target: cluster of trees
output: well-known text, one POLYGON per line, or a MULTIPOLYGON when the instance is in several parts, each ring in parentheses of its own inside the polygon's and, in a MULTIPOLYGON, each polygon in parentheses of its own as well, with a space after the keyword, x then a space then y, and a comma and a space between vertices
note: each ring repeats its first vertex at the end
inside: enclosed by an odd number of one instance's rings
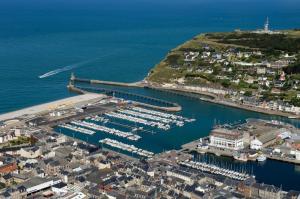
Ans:
POLYGON ((295 106, 300 107, 300 99, 295 97, 291 99, 290 103, 295 106))
POLYGON ((166 61, 167 61, 169 65, 174 66, 178 65, 179 63, 179 59, 180 61, 181 56, 177 54, 172 54, 168 56, 167 57, 166 61))
POLYGON ((297 58, 297 61, 294 63, 283 69, 285 73, 290 74, 296 74, 300 73, 300 62, 297 58))
POLYGON ((11 140, 10 143, 11 146, 19 145, 27 143, 30 143, 31 139, 27 137, 17 137, 19 138, 15 140, 11 140))

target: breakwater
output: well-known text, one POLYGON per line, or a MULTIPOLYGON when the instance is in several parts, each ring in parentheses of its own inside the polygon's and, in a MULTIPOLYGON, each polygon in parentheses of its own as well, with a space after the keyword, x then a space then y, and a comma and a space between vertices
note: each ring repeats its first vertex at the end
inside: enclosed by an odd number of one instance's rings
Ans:
POLYGON ((69 84, 68 87, 69 90, 74 92, 83 94, 91 92, 98 93, 102 93, 106 95, 114 97, 123 98, 130 101, 130 103, 141 106, 156 109, 165 111, 176 112, 181 111, 182 108, 179 104, 160 99, 155 98, 127 92, 109 89, 103 88, 84 86, 76 86, 72 84, 69 84))

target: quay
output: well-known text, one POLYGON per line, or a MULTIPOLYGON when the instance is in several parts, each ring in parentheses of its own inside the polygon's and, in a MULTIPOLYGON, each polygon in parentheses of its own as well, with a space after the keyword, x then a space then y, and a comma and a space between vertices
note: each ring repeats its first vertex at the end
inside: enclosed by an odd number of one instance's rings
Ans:
POLYGON ((300 160, 289 159, 287 158, 275 156, 269 155, 265 156, 269 159, 270 159, 283 162, 288 163, 297 164, 295 165, 300 165, 300 160))
MULTIPOLYGON (((209 147, 211 148, 203 149, 202 147, 202 149, 198 147, 199 143, 199 139, 192 141, 181 146, 181 151, 188 152, 194 152, 192 151, 203 154, 204 153, 208 153, 213 154, 217 156, 221 156, 232 157, 233 159, 233 155, 232 151, 226 150, 223 149, 223 150, 215 148, 209 147)), ((205 137, 201 139, 208 139, 208 137, 205 137)))
POLYGON ((114 86, 132 87, 138 87, 142 88, 144 87, 142 82, 128 83, 118 82, 108 81, 96 80, 80 78, 75 77, 74 74, 72 74, 70 80, 72 82, 79 82, 91 84, 98 84, 114 86))
MULTIPOLYGON (((180 152, 190 153, 191 152, 196 152, 200 154, 213 154, 217 156, 229 157, 230 158, 235 159, 234 156, 234 152, 236 152, 237 151, 228 150, 210 146, 206 148, 204 148, 198 147, 199 143, 200 143, 198 138, 197 140, 192 141, 181 146, 180 152)), ((295 164, 296 165, 300 165, 300 160, 288 158, 286 157, 282 157, 278 155, 264 154, 265 155, 267 159, 279 161, 287 163, 295 164)), ((256 158, 246 158, 248 159, 244 161, 256 161, 256 158)), ((201 139, 208 139, 208 137, 205 137, 201 139)))
MULTIPOLYGON (((111 81, 93 80, 77 78, 73 74, 70 79, 70 82, 81 82, 91 84, 98 84, 114 86, 143 88, 151 89, 164 92, 168 92, 174 94, 193 98, 197 99, 211 103, 227 106, 234 108, 246 110, 270 115, 276 115, 290 118, 299 119, 300 116, 285 112, 261 108, 239 103, 230 102, 225 100, 221 98, 217 95, 212 93, 201 91, 197 91, 189 89, 178 87, 172 87, 162 86, 156 83, 151 83, 146 81, 142 81, 131 83, 115 82, 111 81)), ((74 87, 74 91, 76 90, 74 87)))

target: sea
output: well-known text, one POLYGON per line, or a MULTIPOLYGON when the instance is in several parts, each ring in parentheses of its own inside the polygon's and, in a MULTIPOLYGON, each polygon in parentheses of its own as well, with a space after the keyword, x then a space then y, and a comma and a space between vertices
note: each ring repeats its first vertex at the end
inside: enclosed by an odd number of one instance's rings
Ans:
MULTIPOLYGON (((0 0, 0 114, 26 107, 74 95, 66 90, 66 86, 72 72, 78 77, 115 81, 132 82, 142 80, 153 67, 173 48, 200 33, 222 31, 232 31, 236 29, 249 30, 262 28, 268 16, 271 30, 300 28, 300 2, 295 0, 179 0, 44 0, 0 0)), ((149 90, 132 89, 132 92, 170 100, 179 103, 183 108, 181 115, 196 119, 196 122, 188 124, 181 128, 173 128, 167 132, 161 132, 153 136, 145 134, 139 146, 154 152, 160 152, 172 149, 178 149, 183 144, 207 135, 214 124, 232 123, 250 118, 273 119, 291 123, 300 128, 300 120, 294 120, 247 111, 204 102, 196 99, 149 90)), ((248 163, 247 168, 251 167, 258 181, 275 185, 286 190, 294 189, 300 191, 300 167, 276 161, 267 160, 264 164, 248 163)), ((94 139, 82 135, 77 138, 93 143, 94 139)), ((242 164, 229 159, 220 159, 238 165, 242 164)))

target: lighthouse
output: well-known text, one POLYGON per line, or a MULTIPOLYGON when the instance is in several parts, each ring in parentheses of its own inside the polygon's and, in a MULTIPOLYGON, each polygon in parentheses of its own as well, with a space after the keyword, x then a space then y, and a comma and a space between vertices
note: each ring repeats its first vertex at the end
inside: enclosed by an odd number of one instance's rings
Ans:
POLYGON ((265 32, 269 32, 269 19, 268 16, 264 25, 264 30, 265 32))

